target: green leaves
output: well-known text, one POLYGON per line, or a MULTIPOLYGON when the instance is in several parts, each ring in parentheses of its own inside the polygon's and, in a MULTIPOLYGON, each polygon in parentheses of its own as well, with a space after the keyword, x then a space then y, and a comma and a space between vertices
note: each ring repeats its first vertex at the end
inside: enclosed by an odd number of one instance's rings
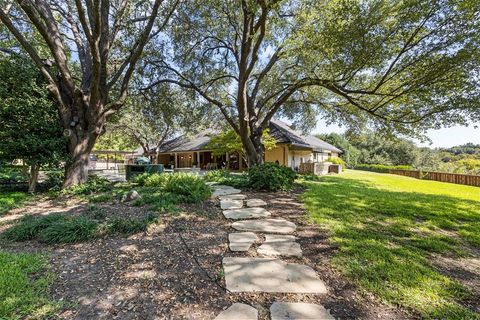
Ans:
POLYGON ((46 85, 41 76, 29 60, 17 56, 1 57, 0 65, 0 118, 0 158, 7 161, 11 161, 15 159, 21 159, 28 165, 34 164, 43 166, 57 164, 65 158, 66 150, 66 143, 63 136, 59 120, 59 116, 54 103, 46 89, 46 85))

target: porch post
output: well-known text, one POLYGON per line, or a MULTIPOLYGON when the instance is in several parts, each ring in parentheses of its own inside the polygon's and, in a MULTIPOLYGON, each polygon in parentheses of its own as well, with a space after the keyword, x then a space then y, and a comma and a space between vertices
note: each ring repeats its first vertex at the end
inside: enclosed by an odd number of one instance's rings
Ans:
POLYGON ((175 158, 174 164, 176 170, 178 167, 178 160, 177 153, 174 153, 174 160, 175 158))
POLYGON ((198 168, 202 169, 202 165, 200 161, 200 151, 197 151, 197 162, 196 160, 198 168))

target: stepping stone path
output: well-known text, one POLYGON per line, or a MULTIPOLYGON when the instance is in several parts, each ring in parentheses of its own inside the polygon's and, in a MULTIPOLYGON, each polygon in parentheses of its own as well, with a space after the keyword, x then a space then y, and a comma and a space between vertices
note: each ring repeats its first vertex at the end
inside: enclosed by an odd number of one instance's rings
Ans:
POLYGON ((230 199, 233 200, 243 200, 247 198, 247 196, 242 194, 231 194, 229 195, 219 196, 219 199, 222 200, 230 199))
MULTIPOLYGON (((237 220, 242 219, 259 218, 263 218, 271 216, 271 213, 266 210, 266 209, 258 207, 253 207, 255 208, 245 208, 228 210, 224 210, 223 213, 226 218, 231 219, 237 220)), ((246 230, 249 231, 251 230, 246 230)))
POLYGON ((247 207, 255 207, 264 206, 268 204, 264 201, 260 199, 250 199, 246 201, 247 207))
POLYGON ((238 209, 243 207, 243 200, 227 199, 221 199, 220 202, 221 209, 225 210, 228 209, 238 209))
MULTIPOLYGON (((238 190, 232 187, 217 184, 210 186, 214 189, 213 197, 218 197, 225 217, 232 220, 251 219, 232 222, 232 228, 244 232, 233 232, 228 235, 230 251, 249 251, 253 243, 259 240, 255 232, 265 233, 265 240, 258 248, 258 254, 265 257, 224 257, 222 262, 225 275, 226 289, 231 292, 299 293, 320 294, 328 293, 324 283, 312 268, 303 264, 286 262, 277 257, 281 256, 301 258, 302 250, 295 237, 292 233, 296 231, 296 224, 281 218, 268 218, 272 214, 263 207, 268 204, 260 199, 249 199, 238 190)), ((270 316, 272 320, 315 319, 334 319, 326 309, 320 305, 300 303, 274 302, 270 308, 270 316)), ((221 312, 215 319, 224 320, 258 319, 258 310, 248 305, 240 303, 235 303, 227 309, 221 312)))
POLYGON ((312 320, 332 320, 334 319, 326 309, 322 306, 313 304, 305 303, 282 303, 276 302, 272 304, 270 310, 271 320, 291 320, 295 319, 312 320))
POLYGON ((229 247, 231 251, 248 251, 251 245, 257 240, 257 236, 252 232, 240 232, 238 233, 230 233, 228 237, 229 239, 229 247))
POLYGON ((221 312, 214 320, 231 320, 235 319, 242 320, 258 320, 258 311, 254 308, 248 305, 241 303, 235 303, 227 309, 221 312))
POLYGON ((241 190, 237 189, 234 188, 230 186, 218 185, 214 185, 212 186, 211 186, 214 190, 212 194, 212 197, 222 196, 236 194, 241 193, 241 190))
POLYGON ((297 229, 295 224, 284 219, 263 219, 261 220, 246 220, 234 222, 232 225, 233 228, 237 230, 246 231, 260 232, 267 233, 275 233, 286 234, 294 232, 297 229))
POLYGON ((296 242, 296 238, 291 235, 271 235, 267 234, 265 242, 257 249, 258 253, 268 256, 287 256, 302 257, 302 251, 300 245, 296 242))
POLYGON ((323 282, 318 277, 312 268, 304 265, 285 262, 279 259, 271 258, 231 257, 223 257, 223 264, 225 275, 226 286, 229 291, 236 292, 259 292, 282 293, 326 293, 326 288, 323 282))

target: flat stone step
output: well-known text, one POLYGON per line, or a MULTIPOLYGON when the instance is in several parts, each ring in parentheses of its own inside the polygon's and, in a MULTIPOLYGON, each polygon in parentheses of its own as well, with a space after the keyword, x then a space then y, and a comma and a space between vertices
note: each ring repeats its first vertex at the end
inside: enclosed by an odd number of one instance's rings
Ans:
POLYGON ((252 244, 257 240, 257 236, 252 232, 239 232, 237 233, 230 233, 228 237, 229 239, 229 247, 231 251, 248 251, 252 244))
POLYGON ((212 194, 212 197, 215 197, 229 195, 241 193, 241 190, 233 188, 218 188, 220 189, 215 189, 212 194))
POLYGON ((259 220, 249 220, 237 221, 232 224, 232 227, 237 230, 246 231, 272 233, 286 234, 294 232, 296 229, 296 225, 293 223, 283 219, 263 219, 259 220))
POLYGON ((234 303, 227 309, 221 312, 214 320, 258 320, 258 310, 253 307, 246 304, 240 303, 234 303))
POLYGON ((238 209, 243 207, 243 200, 225 199, 221 199, 220 202, 221 209, 238 209))
POLYGON ((288 263, 278 259, 268 258, 232 257, 223 257, 223 265, 227 290, 234 292, 258 292, 281 293, 311 293, 322 294, 328 292, 323 281, 319 279, 315 271, 311 268, 304 265, 292 263, 288 263))
POLYGON ((243 194, 229 194, 231 195, 219 196, 220 201, 221 200, 229 199, 234 200, 243 200, 247 198, 247 196, 243 194))
POLYGON ((270 256, 287 256, 302 257, 302 251, 300 245, 296 242, 296 238, 291 235, 277 235, 265 234, 266 240, 258 249, 258 253, 263 255, 270 256))
POLYGON ((320 305, 305 303, 294 303, 274 302, 270 308, 270 314, 271 320, 334 320, 335 318, 331 315, 327 309, 320 305))
MULTIPOLYGON (((266 210, 263 208, 257 207, 253 207, 255 208, 245 208, 228 210, 224 210, 223 213, 226 218, 238 220, 239 219, 240 219, 263 218, 271 216, 271 213, 266 210)), ((247 231, 255 231, 253 230, 244 230, 247 231)))
POLYGON ((258 207, 267 205, 267 204, 264 200, 260 199, 248 199, 246 205, 247 203, 247 207, 258 207))

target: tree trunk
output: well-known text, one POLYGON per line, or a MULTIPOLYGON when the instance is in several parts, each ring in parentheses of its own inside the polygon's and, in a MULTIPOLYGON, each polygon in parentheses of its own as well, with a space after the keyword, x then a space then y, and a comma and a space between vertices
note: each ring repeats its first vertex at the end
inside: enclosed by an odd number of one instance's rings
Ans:
POLYGON ((261 135, 253 134, 245 139, 241 139, 245 149, 245 154, 247 159, 247 163, 248 167, 250 167, 264 163, 264 148, 263 144, 261 140, 261 135))
POLYGON ((35 165, 31 165, 29 170, 28 177, 29 178, 28 185, 28 191, 29 193, 33 193, 35 192, 38 179, 39 170, 40 168, 38 165, 34 164, 35 165))
POLYGON ((68 146, 70 158, 66 165, 65 172, 65 177, 63 187, 66 188, 79 184, 85 183, 88 178, 88 168, 89 156, 92 150, 98 136, 95 132, 86 132, 80 129, 73 129, 69 137, 69 141, 68 146), (78 139, 79 135, 83 138, 78 139))

